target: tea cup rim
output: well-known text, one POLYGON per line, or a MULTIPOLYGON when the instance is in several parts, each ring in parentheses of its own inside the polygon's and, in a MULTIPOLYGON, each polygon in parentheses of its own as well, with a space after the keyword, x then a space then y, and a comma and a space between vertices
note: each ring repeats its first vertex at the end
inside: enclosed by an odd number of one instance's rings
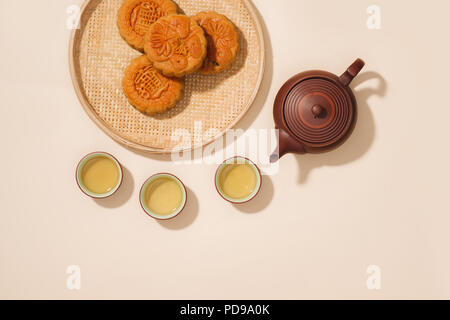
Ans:
POLYGON ((218 167, 215 174, 214 178, 214 182, 216 190, 223 199, 233 204, 244 204, 254 199, 259 193, 261 189, 262 183, 262 176, 261 172, 259 168, 253 161, 246 157, 242 156, 233 156, 223 161, 218 167), (252 192, 252 194, 245 198, 241 200, 234 198, 226 196, 219 186, 218 183, 218 179, 221 172, 226 164, 229 164, 230 160, 243 159, 247 163, 253 168, 256 174, 258 181, 258 186, 256 191, 252 192))
POLYGON ((170 220, 178 216, 184 209, 186 205, 187 201, 187 191, 185 186, 181 179, 175 175, 171 173, 165 172, 161 172, 152 175, 144 181, 140 189, 139 196, 139 202, 141 207, 146 214, 150 217, 157 220, 162 221, 170 220), (149 184, 153 181, 157 179, 163 177, 168 177, 173 180, 176 181, 181 188, 183 196, 183 202, 177 210, 173 213, 169 215, 165 216, 159 215, 153 212, 148 208, 146 206, 143 202, 143 195, 149 184))
POLYGON ((120 162, 111 154, 107 152, 103 151, 96 151, 87 154, 80 159, 77 165, 75 172, 75 176, 76 182, 80 190, 86 195, 94 199, 104 199, 110 197, 116 193, 122 185, 123 179, 123 168, 120 162), (119 179, 114 188, 106 193, 96 193, 89 190, 84 185, 81 179, 81 172, 84 167, 88 161, 96 157, 100 157, 103 156, 113 161, 119 170, 119 179))

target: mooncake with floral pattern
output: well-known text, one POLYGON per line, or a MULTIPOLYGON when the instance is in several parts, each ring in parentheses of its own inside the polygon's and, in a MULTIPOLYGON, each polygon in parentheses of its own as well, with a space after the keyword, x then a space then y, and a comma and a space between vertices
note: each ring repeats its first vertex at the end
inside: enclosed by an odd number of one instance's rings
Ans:
POLYGON ((207 51, 207 41, 205 37, 203 29, 192 19, 184 15, 171 15, 159 18, 150 28, 145 37, 144 49, 147 56, 153 63, 154 67, 159 70, 165 75, 169 77, 182 77, 187 74, 193 73, 202 67, 207 51))
POLYGON ((236 59, 240 47, 239 42, 239 35, 233 23, 225 16, 215 12, 212 11, 208 12, 201 12, 192 17, 204 30, 208 43, 207 52, 207 56, 202 67, 199 71, 205 74, 211 74, 220 72, 229 68, 236 59))

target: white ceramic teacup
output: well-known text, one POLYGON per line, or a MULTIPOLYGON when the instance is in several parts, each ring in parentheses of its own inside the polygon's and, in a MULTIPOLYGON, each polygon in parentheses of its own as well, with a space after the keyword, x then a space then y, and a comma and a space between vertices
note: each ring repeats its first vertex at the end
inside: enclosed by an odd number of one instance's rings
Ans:
POLYGON ((159 173, 152 176, 146 180, 142 186, 140 191, 139 198, 140 204, 145 213, 149 216, 158 220, 168 220, 173 218, 180 214, 184 208, 186 204, 187 200, 187 194, 186 189, 184 185, 180 179, 174 175, 169 173, 159 173), (182 194, 182 198, 180 206, 172 213, 167 215, 162 215, 152 211, 149 207, 146 200, 146 193, 148 188, 152 183, 161 178, 169 179, 177 183, 181 190, 182 194))
POLYGON ((250 160, 244 157, 236 156, 231 158, 224 161, 218 168, 215 175, 215 186, 217 191, 222 198, 229 202, 236 204, 240 204, 245 203, 255 198, 259 191, 261 187, 262 182, 261 173, 257 165, 250 160), (256 178, 256 184, 255 188, 251 194, 246 197, 242 198, 235 198, 231 197, 225 193, 222 189, 220 182, 220 178, 223 170, 229 164, 248 164, 254 171, 256 178))
POLYGON ((98 199, 106 198, 114 194, 120 187, 122 183, 123 177, 123 170, 121 165, 117 159, 109 153, 105 152, 94 152, 88 154, 81 159, 77 166, 76 171, 76 181, 81 191, 85 194, 93 198, 98 199), (113 161, 118 168, 119 176, 118 180, 114 188, 109 191, 105 193, 95 193, 91 191, 84 185, 82 177, 83 169, 88 162, 93 159, 98 157, 105 157, 113 161))

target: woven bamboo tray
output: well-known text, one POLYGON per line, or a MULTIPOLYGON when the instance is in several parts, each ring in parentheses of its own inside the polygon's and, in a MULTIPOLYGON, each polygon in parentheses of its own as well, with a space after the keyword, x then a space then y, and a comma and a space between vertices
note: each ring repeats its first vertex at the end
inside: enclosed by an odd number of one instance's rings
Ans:
POLYGON ((184 98, 174 108, 162 115, 150 116, 142 114, 129 104, 122 91, 121 83, 124 71, 132 59, 142 54, 129 47, 120 36, 116 26, 117 12, 123 0, 91 0, 85 2, 81 10, 80 27, 72 32, 70 43, 70 72, 77 96, 89 117, 106 133, 115 140, 129 147, 156 153, 165 153, 177 150, 187 150, 205 145, 221 136, 241 119, 254 101, 262 79, 264 68, 264 42, 261 26, 252 4, 247 0, 175 0, 187 16, 202 11, 213 10, 226 15, 238 28, 241 38, 241 49, 237 60, 229 70, 217 75, 205 75, 195 74, 187 76, 184 98))

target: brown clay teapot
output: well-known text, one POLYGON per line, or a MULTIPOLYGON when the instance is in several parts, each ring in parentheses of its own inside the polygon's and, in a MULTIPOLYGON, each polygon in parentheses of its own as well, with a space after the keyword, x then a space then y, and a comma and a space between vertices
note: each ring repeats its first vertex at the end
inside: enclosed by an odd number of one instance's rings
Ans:
POLYGON ((328 151, 338 146, 348 138, 354 127, 356 119, 356 100, 349 86, 354 77, 361 71, 365 64, 361 59, 357 59, 340 77, 325 71, 315 70, 303 72, 294 76, 283 85, 275 98, 274 107, 274 118, 279 140, 278 148, 270 157, 270 162, 275 162, 287 153, 318 153, 328 151))

